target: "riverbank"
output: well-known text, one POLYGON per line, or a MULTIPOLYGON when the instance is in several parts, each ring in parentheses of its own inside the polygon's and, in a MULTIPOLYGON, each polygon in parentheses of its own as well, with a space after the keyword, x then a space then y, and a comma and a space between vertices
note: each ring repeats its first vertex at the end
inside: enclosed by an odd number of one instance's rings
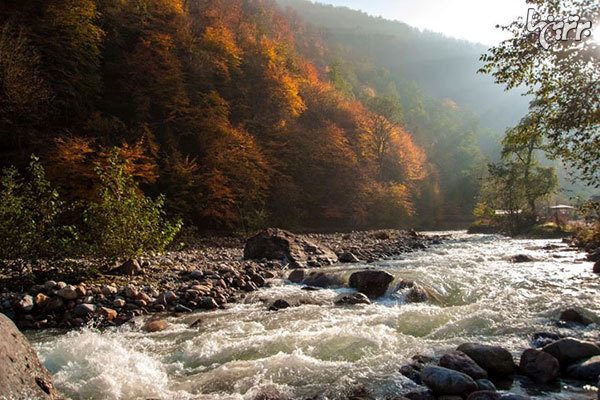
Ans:
MULTIPOLYGON (((307 254, 306 258, 297 260, 275 254, 271 257, 244 257, 245 239, 237 237, 216 237, 197 240, 191 249, 154 256, 147 256, 112 264, 96 264, 89 260, 72 260, 76 270, 96 271, 83 279, 74 278, 61 280, 60 277, 68 275, 56 273, 56 278, 52 276, 52 269, 41 275, 46 278, 20 291, 8 290, 9 283, 14 283, 14 277, 5 277, 0 280, 0 311, 13 319, 20 329, 75 328, 90 324, 97 326, 113 326, 122 324, 137 316, 154 315, 165 317, 172 315, 190 313, 196 310, 211 310, 225 308, 227 304, 237 303, 248 294, 266 285, 268 279, 285 276, 287 270, 300 267, 315 268, 324 265, 318 254, 307 254)), ((325 264, 348 261, 361 261, 367 263, 393 258, 403 253, 424 249, 432 245, 441 243, 441 237, 420 235, 414 232, 388 230, 346 233, 298 235, 308 242, 306 253, 319 249, 319 243, 332 251, 331 260, 325 260, 325 264)))

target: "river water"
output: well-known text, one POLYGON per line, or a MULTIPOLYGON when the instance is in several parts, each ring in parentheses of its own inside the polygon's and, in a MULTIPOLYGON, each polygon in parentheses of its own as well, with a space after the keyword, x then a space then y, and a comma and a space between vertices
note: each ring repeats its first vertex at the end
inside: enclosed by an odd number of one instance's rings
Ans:
MULTIPOLYGON (((60 390, 74 399, 171 399, 250 400, 260 394, 281 394, 293 400, 315 396, 324 399, 342 399, 349 389, 360 386, 370 388, 379 400, 408 390, 415 385, 400 374, 397 369, 414 354, 439 355, 465 342, 478 342, 505 346, 517 357, 529 344, 535 331, 553 331, 599 340, 597 324, 582 328, 557 327, 556 317, 565 307, 580 307, 590 312, 594 321, 600 322, 600 304, 597 300, 600 280, 592 271, 592 264, 584 261, 584 253, 569 249, 558 240, 517 240, 491 235, 470 235, 454 231, 444 244, 376 264, 400 279, 411 279, 427 287, 435 294, 436 300, 419 304, 405 304, 401 295, 392 293, 370 305, 335 307, 331 301, 346 289, 306 291, 299 286, 280 281, 249 296, 244 302, 219 311, 197 313, 170 319, 168 330, 146 334, 139 330, 140 324, 101 331, 88 328, 60 335, 49 331, 29 335, 41 359, 53 375, 60 390), (303 301, 304 305, 274 312, 267 311, 267 305, 279 298, 303 301), (516 254, 530 255, 536 262, 512 263, 509 259, 516 254), (199 318, 203 319, 197 328, 188 326, 199 318)), ((568 381, 542 388, 533 386, 525 379, 517 379, 512 386, 510 392, 527 394, 536 399, 595 399, 595 388, 568 381)), ((346 276, 363 264, 329 268, 346 276)))

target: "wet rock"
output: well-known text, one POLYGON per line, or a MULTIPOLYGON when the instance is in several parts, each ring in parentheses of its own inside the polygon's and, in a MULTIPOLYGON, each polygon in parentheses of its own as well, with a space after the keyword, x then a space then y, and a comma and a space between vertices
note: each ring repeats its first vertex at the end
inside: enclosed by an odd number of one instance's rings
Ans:
POLYGON ((303 280, 303 283, 307 285, 312 286, 324 288, 335 287, 339 287, 343 286, 343 282, 340 276, 334 274, 322 272, 313 272, 303 280))
POLYGON ((569 308, 561 312, 559 319, 562 321, 575 323, 583 325, 588 325, 594 322, 590 318, 586 316, 581 312, 573 308, 569 308))
POLYGON ((69 300, 73 300, 78 298, 78 294, 75 286, 71 285, 67 285, 58 291, 58 295, 64 299, 69 300))
POLYGON ((306 276, 306 270, 304 269, 293 269, 288 276, 288 280, 294 283, 298 283, 298 284, 302 283, 306 276))
POLYGON ((401 374, 409 379, 419 385, 422 385, 423 383, 421 376, 421 372, 415 368, 415 366, 408 364, 400 367, 399 371, 401 374))
POLYGON ((0 314, 0 357, 0 398, 15 399, 32 399, 57 400, 61 398, 54 385, 50 374, 40 362, 35 352, 26 339, 10 320, 4 314, 0 314))
POLYGON ((546 383, 555 380, 558 376, 560 368, 559 361, 553 356, 546 352, 533 349, 527 349, 522 354, 520 360, 519 369, 522 374, 540 383, 546 383))
POLYGON ((478 387, 475 381, 469 376, 460 372, 441 367, 429 365, 430 366, 426 366, 422 374, 422 381, 437 394, 454 395, 466 395, 476 391, 478 387))
POLYGON ((162 331, 166 329, 168 325, 166 321, 164 320, 153 320, 155 321, 150 321, 145 324, 141 329, 149 333, 162 331))
POLYGON ((345 252, 339 256, 339 262, 344 263, 356 263, 360 262, 359 258, 355 256, 352 252, 345 252))
POLYGON ((30 295, 25 295, 13 303, 13 307, 18 311, 21 312, 29 312, 33 309, 34 305, 34 300, 32 296, 30 295))
POLYGON ((348 293, 342 294, 335 299, 334 302, 335 305, 346 305, 367 304, 371 304, 371 302, 365 294, 358 292, 355 293, 348 293))
POLYGON ((600 374, 600 356, 595 356, 588 359, 580 361, 570 365, 567 369, 567 375, 572 378, 592 382, 596 382, 600 374))
POLYGON ((464 373, 476 380, 479 379, 487 378, 488 376, 487 372, 482 368, 466 354, 460 351, 453 351, 443 355, 438 364, 443 367, 464 373))
POLYGON ((511 375, 515 370, 515 366, 514 361, 510 352, 503 348, 498 346, 493 346, 471 343, 466 343, 459 346, 457 350, 466 354, 491 375, 511 375))
POLYGON ((216 301, 211 297, 207 296, 203 298, 201 305, 203 309, 213 310, 218 308, 219 306, 216 301))
POLYGON ((409 289, 405 296, 405 299, 407 303, 420 303, 425 302, 429 300, 429 297, 427 293, 424 289, 417 285, 415 285, 415 286, 409 289))
POLYGON ((500 398, 500 400, 531 400, 530 397, 525 396, 511 393, 505 393, 507 394, 503 394, 500 398))
POLYGON ((276 311, 290 307, 290 305, 287 301, 282 299, 278 299, 269 307, 269 311, 276 311))
POLYGON ((377 298, 385 295, 389 285, 394 279, 393 275, 392 275, 387 272, 379 270, 366 270, 353 273, 350 277, 349 282, 349 286, 365 294, 370 298, 377 298))
POLYGON ((520 254, 512 257, 511 260, 513 263, 517 263, 534 262, 535 260, 531 257, 527 255, 520 254))
POLYGON ((600 273, 600 261, 596 261, 593 267, 593 272, 596 273, 600 273))
POLYGON ((78 316, 79 317, 85 317, 92 314, 96 311, 96 306, 93 304, 80 304, 76 306, 75 306, 72 311, 74 315, 78 316))
POLYGON ((495 391, 497 390, 495 385, 494 384, 494 383, 487 379, 477 379, 476 382, 480 391, 495 391))
POLYGON ((471 393, 467 399, 468 400, 497 400, 501 399, 502 395, 496 391, 482 390, 483 391, 478 391, 471 393))
POLYGON ((189 308, 180 304, 177 304, 175 307, 175 312, 182 313, 191 313, 192 311, 193 310, 189 308))
POLYGON ((104 318, 108 321, 112 321, 118 316, 117 311, 107 307, 99 307, 98 310, 98 314, 104 318))
POLYGON ((248 239, 244 248, 244 259, 251 259, 284 260, 284 262, 293 263, 307 262, 312 255, 313 260, 325 264, 331 264, 337 262, 337 256, 331 249, 313 242, 307 239, 284 230, 273 228, 269 228, 248 239))
POLYGON ((197 319, 188 326, 191 328, 199 328, 203 323, 203 319, 201 318, 199 318, 197 319))
POLYGON ((532 346, 538 348, 544 347, 546 345, 554 342, 562 338, 562 336, 556 333, 552 332, 534 332, 533 337, 532 346))
POLYGON ((402 396, 410 400, 435 400, 435 396, 431 390, 416 390, 403 394, 402 396))
POLYGON ((321 288, 310 286, 304 286, 300 289, 306 291, 317 291, 321 290, 321 288))
POLYGON ((564 338, 543 347, 543 351, 550 354, 557 359, 562 367, 570 364, 581 359, 593 357, 593 356, 600 355, 600 347, 594 343, 571 338, 564 338))

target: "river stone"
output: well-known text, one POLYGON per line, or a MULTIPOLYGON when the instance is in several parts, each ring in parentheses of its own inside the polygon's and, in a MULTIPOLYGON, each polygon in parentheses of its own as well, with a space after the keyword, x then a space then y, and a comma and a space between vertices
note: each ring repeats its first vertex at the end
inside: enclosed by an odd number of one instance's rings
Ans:
POLYGON ((165 330, 167 327, 167 322, 164 320, 153 320, 155 321, 150 321, 145 324, 141 329, 149 333, 157 332, 165 330))
POLYGON ((503 394, 500 398, 500 400, 531 400, 531 398, 526 396, 510 393, 505 393, 507 394, 503 394))
POLYGON ((64 300, 60 297, 57 296, 55 297, 50 298, 46 304, 45 310, 49 312, 54 312, 59 310, 63 308, 64 306, 64 300))
POLYGON ((80 304, 74 307, 73 310, 73 314, 80 317, 88 316, 96 311, 96 306, 93 304, 87 304, 83 303, 85 304, 80 304))
POLYGON ((595 382, 597 381, 600 374, 600 356, 595 356, 588 359, 580 361, 571 365, 567 369, 567 375, 572 378, 586 381, 595 382))
POLYGON ((344 263, 357 263, 361 261, 351 252, 345 252, 339 256, 339 262, 344 263))
POLYGON ((416 390, 406 393, 405 392, 402 396, 408 398, 406 399, 415 400, 435 400, 435 396, 431 390, 416 390))
POLYGON ((497 389, 493 382, 487 379, 477 379, 476 382, 480 391, 496 391, 497 389))
POLYGON ((519 254, 520 255, 513 256, 510 260, 514 263, 518 263, 533 262, 534 260, 533 258, 527 255, 519 254))
POLYGON ((68 285, 58 290, 58 295, 64 299, 69 300, 73 300, 78 298, 78 294, 76 290, 76 287, 72 285, 68 285))
POLYGON ((135 275, 142 274, 143 270, 138 260, 136 259, 128 259, 117 268, 109 272, 116 274, 123 275, 135 275))
POLYGON ((101 288, 101 290, 102 294, 107 297, 117 294, 117 288, 111 285, 106 285, 101 288))
POLYGON ((546 383, 555 380, 558 376, 560 368, 559 361, 554 357, 548 353, 543 351, 532 349, 527 349, 522 354, 520 360, 519 369, 522 374, 531 378, 540 383, 546 383))
POLYGON ((457 350, 466 354, 491 375, 511 375, 515 370, 515 365, 511 353, 502 347, 478 344, 474 343, 466 343, 459 346, 457 350))
POLYGON ((26 339, 15 326, 13 322, 4 315, 0 313, 0 360, 0 398, 13 399, 25 399, 56 400, 61 399, 53 383, 51 375, 40 362, 34 350, 26 339))
POLYGON ((365 294, 370 298, 377 298, 385 295, 389 285, 394 279, 393 275, 385 271, 375 270, 367 270, 363 271, 355 272, 350 276, 349 282, 349 286, 365 294))
POLYGON ((404 376, 419 385, 422 385, 423 383, 421 376, 421 372, 414 366, 410 364, 407 364, 400 367, 399 372, 404 376))
POLYGON ((323 288, 334 287, 339 287, 343 286, 343 282, 340 276, 336 274, 331 273, 319 272, 313 272, 303 280, 303 284, 311 286, 319 287, 323 288))
POLYGON ((594 322, 578 310, 570 308, 561 312, 559 319, 566 322, 571 322, 583 325, 589 325, 594 322))
POLYGON ((600 347, 594 343, 571 338, 564 338, 545 346, 544 346, 542 350, 554 356, 559 362, 562 368, 576 361, 598 355, 600 355, 600 347))
POLYGON ((422 379, 425 384, 434 391, 434 393, 449 395, 464 395, 472 393, 478 389, 476 382, 469 376, 460 372, 442 367, 429 365, 425 367, 425 368, 422 374, 422 379))
POLYGON ((485 390, 480 390, 482 391, 477 391, 470 394, 467 400, 497 400, 501 399, 502 395, 502 394, 495 391, 485 390))
POLYGON ((331 249, 313 242, 305 238, 284 230, 275 228, 269 228, 246 240, 244 251, 244 259, 257 259, 280 260, 292 264, 306 263, 310 258, 322 264, 332 264, 338 261, 337 255, 331 249))
POLYGON ((290 307, 290 305, 287 301, 282 299, 278 299, 269 307, 269 311, 276 311, 290 307))
POLYGON ((110 321, 114 320, 117 316, 118 315, 116 311, 110 308, 106 307, 99 307, 98 312, 98 313, 108 321, 110 321))
POLYGON ((334 304, 339 305, 346 305, 367 304, 371 304, 371 302, 365 294, 358 292, 355 293, 347 293, 339 295, 334 301, 334 304))
POLYGON ((113 301, 113 306, 117 308, 121 308, 125 306, 126 305, 126 301, 122 298, 115 298, 113 301))
POLYGON ((295 269, 290 272, 287 279, 293 283, 297 283, 298 284, 302 283, 306 276, 306 271, 307 270, 299 268, 301 269, 295 269))
POLYGON ((13 306, 14 306, 17 311, 24 312, 29 312, 33 309, 34 305, 34 300, 32 296, 30 295, 23 295, 19 300, 15 301, 13 306))
POLYGON ((600 273, 600 261, 596 261, 593 267, 593 272, 596 273, 600 273))
POLYGON ((35 297, 34 302, 36 307, 42 307, 46 305, 49 299, 49 297, 42 293, 38 293, 35 297))
POLYGON ((464 373, 476 380, 488 377, 488 373, 466 354, 460 351, 453 351, 443 355, 438 364, 443 367, 464 373))

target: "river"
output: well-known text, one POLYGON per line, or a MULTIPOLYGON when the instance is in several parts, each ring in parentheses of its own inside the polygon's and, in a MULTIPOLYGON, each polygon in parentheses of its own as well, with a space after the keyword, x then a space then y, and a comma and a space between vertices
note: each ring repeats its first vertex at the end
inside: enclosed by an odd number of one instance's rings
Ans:
MULTIPOLYGON (((532 334, 537 331, 554 331, 599 340, 596 323, 584 328, 557 327, 556 318, 562 308, 580 307, 600 316, 600 303, 597 299, 600 280, 592 271, 592 263, 584 262, 584 253, 568 248, 558 240, 519 240, 490 235, 468 235, 463 232, 441 232, 452 234, 443 244, 376 264, 400 279, 412 279, 436 292, 437 301, 406 305, 401 295, 392 293, 370 305, 344 307, 334 306, 331 301, 345 289, 306 291, 299 286, 276 279, 271 287, 259 290, 240 303, 223 310, 190 314, 180 318, 169 318, 170 325, 164 332, 142 333, 140 324, 101 331, 86 328, 64 334, 48 331, 28 334, 43 362, 52 373, 59 390, 74 399, 122 400, 151 398, 170 399, 250 400, 259 394, 278 393, 292 399, 302 399, 318 395, 323 399, 341 399, 348 389, 362 385, 371 389, 378 399, 401 393, 415 385, 397 371, 413 354, 440 355, 464 342, 477 342, 500 345, 510 350, 517 361, 521 352, 530 345, 532 334), (304 305, 274 312, 267 310, 267 305, 279 298, 302 300, 304 305), (536 262, 514 263, 509 259, 516 254, 530 255, 536 262), (199 318, 203 319, 197 328, 188 326, 199 318)), ((596 395, 592 388, 568 381, 541 388, 518 378, 509 391, 539 399, 593 399, 596 395)), ((362 265, 343 264, 329 269, 347 276, 362 265)))

